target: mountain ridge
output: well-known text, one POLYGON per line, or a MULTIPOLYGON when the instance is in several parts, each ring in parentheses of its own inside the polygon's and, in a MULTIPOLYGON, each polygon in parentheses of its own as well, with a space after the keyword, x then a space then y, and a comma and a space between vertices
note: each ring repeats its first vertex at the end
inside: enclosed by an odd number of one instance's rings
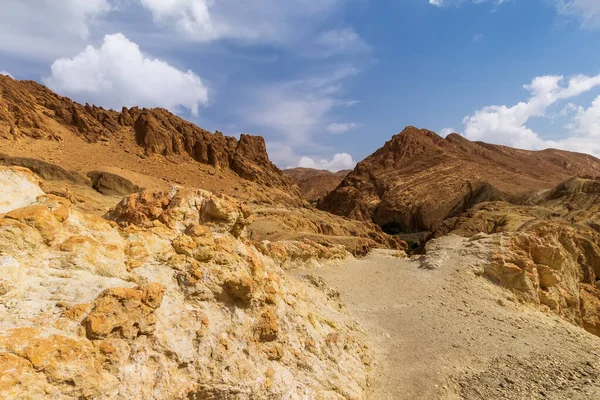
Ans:
POLYGON ((220 169, 227 169, 244 179, 270 187, 279 187, 302 199, 302 194, 288 178, 269 160, 264 140, 261 136, 241 135, 239 140, 219 132, 211 133, 175 115, 163 108, 122 107, 121 112, 87 104, 82 105, 56 93, 34 81, 18 81, 0 74, 0 137, 6 139, 30 138, 63 141, 66 130, 89 143, 120 142, 132 138, 145 156, 160 155, 167 157, 182 157, 220 169))
POLYGON ((443 138, 431 131, 409 126, 356 166, 338 187, 324 197, 318 206, 322 210, 360 220, 372 221, 392 232, 434 231, 445 219, 456 215, 477 203, 489 200, 505 200, 517 202, 537 191, 549 189, 574 176, 600 176, 600 160, 592 156, 553 149, 538 151, 524 150, 479 142, 472 142, 456 133, 443 138))

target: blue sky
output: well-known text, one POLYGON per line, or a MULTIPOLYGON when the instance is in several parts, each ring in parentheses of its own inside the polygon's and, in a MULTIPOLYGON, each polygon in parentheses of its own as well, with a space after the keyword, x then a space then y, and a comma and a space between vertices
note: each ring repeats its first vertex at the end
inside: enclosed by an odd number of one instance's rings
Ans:
POLYGON ((334 170, 351 167, 409 124, 429 128, 441 134, 457 131, 470 139, 533 149, 552 147, 600 155, 600 0, 265 0, 61 0, 4 0, 0 24, 0 70, 17 78, 41 81, 57 92, 77 100, 119 109, 123 105, 168 108, 204 128, 234 135, 249 133, 265 136, 271 158, 281 167, 302 165, 334 170))

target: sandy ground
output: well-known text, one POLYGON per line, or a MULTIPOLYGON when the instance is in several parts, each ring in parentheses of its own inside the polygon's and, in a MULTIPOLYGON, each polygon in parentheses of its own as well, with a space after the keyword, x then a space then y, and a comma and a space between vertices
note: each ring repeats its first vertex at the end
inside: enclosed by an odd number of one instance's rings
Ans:
POLYGON ((424 261, 398 258, 390 251, 377 251, 365 258, 336 266, 308 271, 323 278, 340 291, 342 300, 348 309, 370 334, 377 362, 373 372, 373 399, 600 399, 600 339, 569 323, 516 302, 510 292, 495 286, 473 272, 478 260, 461 256, 460 248, 465 244, 465 239, 447 236, 435 243, 436 269, 424 269, 424 261))

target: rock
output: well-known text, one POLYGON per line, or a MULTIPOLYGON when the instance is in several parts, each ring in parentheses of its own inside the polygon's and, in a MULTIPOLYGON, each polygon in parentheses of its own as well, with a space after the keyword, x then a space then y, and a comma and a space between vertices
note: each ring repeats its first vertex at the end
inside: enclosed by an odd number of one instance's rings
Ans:
POLYGON ((583 326, 587 331, 600 337, 600 290, 587 284, 581 284, 580 289, 581 315, 583 326))
POLYGON ((199 225, 205 225, 216 233, 228 233, 236 237, 245 236, 246 226, 250 224, 252 214, 248 209, 230 198, 222 195, 218 196, 206 191, 175 188, 170 193, 144 192, 133 194, 124 199, 106 214, 106 218, 114 221, 122 225, 136 225, 142 227, 151 227, 158 223, 163 224, 169 228, 182 233, 199 225))
POLYGON ((105 290, 96 300, 93 309, 83 322, 87 337, 91 339, 103 339, 109 336, 120 337, 126 339, 134 339, 140 335, 151 335, 154 331, 155 319, 154 312, 161 304, 165 288, 159 284, 149 284, 136 289, 122 288, 113 288, 105 290))
MULTIPOLYGON (((45 87, 33 81, 17 81, 5 76, 0 76, 0 90, 3 94, 0 100, 0 138, 15 139, 22 137, 60 141, 62 138, 58 126, 92 143, 107 143, 133 139, 145 155, 182 156, 200 163, 231 171, 246 180, 287 191, 298 199, 303 199, 302 192, 269 160, 263 138, 243 134, 238 142, 237 138, 225 136, 219 132, 211 133, 176 116, 164 109, 123 108, 120 112, 99 107, 79 104, 54 93, 45 87)), ((48 164, 33 161, 21 160, 46 178, 72 178, 71 174, 62 169, 48 168, 48 164)), ((126 195, 123 185, 114 183, 119 189, 119 195, 126 195)), ((115 181, 109 176, 108 181, 115 181)))
POLYGON ((326 170, 319 170, 308 168, 294 168, 283 170, 283 173, 295 182, 308 200, 312 202, 316 202, 338 186, 342 181, 352 170, 342 170, 334 173, 326 170))
POLYGON ((179 189, 166 193, 147 191, 130 195, 109 213, 115 222, 76 210, 68 200, 41 193, 30 170, 0 169, 0 202, 10 204, 8 214, 0 216, 0 398, 35 398, 178 399, 191 398, 332 398, 364 399, 368 391, 368 370, 364 335, 349 316, 321 290, 284 272, 283 268, 292 256, 295 264, 323 262, 336 255, 349 256, 342 246, 331 248, 314 243, 289 241, 281 248, 248 240, 243 233, 252 216, 245 207, 232 199, 202 191, 179 189))
POLYGON ((66 181, 86 185, 90 182, 85 177, 75 172, 69 171, 57 165, 40 160, 31 158, 15 157, 11 157, 0 153, 0 164, 7 166, 18 166, 26 168, 30 170, 42 179, 50 181, 66 181))
POLYGON ((556 150, 534 152, 470 141, 457 134, 451 134, 445 139, 428 130, 407 127, 403 132, 395 136, 376 152, 359 163, 337 188, 327 195, 317 206, 321 209, 339 215, 376 223, 389 233, 406 233, 437 230, 445 219, 457 216, 474 205, 482 202, 500 200, 517 201, 542 189, 549 189, 574 175, 595 175, 600 168, 600 161, 591 156, 556 150))
POLYGON ((87 175, 91 180, 93 188, 104 195, 117 195, 124 196, 139 191, 140 188, 127 179, 115 174, 101 171, 90 171, 87 175))
POLYGON ((371 223, 342 218, 318 210, 305 208, 292 208, 272 207, 264 208, 260 207, 254 210, 252 221, 248 227, 250 237, 258 241, 280 242, 291 241, 300 241, 318 244, 323 247, 334 248, 341 245, 352 255, 360 257, 367 255, 373 248, 384 248, 400 250, 408 250, 407 243, 396 237, 383 233, 380 227, 371 223))
POLYGON ((226 293, 236 302, 246 307, 249 306, 257 289, 257 283, 252 279, 248 277, 233 277, 227 279, 224 283, 223 287, 226 293))
POLYGON ((0 200, 0 215, 15 209, 27 206, 35 202, 38 196, 42 195, 43 191, 39 187, 39 181, 29 170, 22 168, 12 168, 0 167, 0 193, 2 193, 0 200))

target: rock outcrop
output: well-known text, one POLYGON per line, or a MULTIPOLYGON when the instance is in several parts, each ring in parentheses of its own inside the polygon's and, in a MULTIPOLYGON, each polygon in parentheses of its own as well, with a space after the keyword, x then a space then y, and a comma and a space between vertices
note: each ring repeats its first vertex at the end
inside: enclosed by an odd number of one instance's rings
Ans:
POLYGON ((574 176, 598 176, 600 171, 600 161, 592 156, 556 150, 529 151, 478 142, 472 142, 457 134, 452 134, 444 139, 433 132, 408 126, 403 132, 395 136, 380 149, 357 165, 338 187, 326 196, 319 204, 320 209, 336 214, 376 223, 391 233, 405 233, 421 231, 435 231, 445 219, 457 216, 474 205, 485 201, 506 200, 517 203, 537 191, 552 188, 561 182, 574 176))
POLYGON ((437 238, 450 233, 471 237, 467 252, 480 258, 481 274, 497 284, 510 290, 522 301, 556 314, 596 335, 600 335, 600 185, 598 180, 574 178, 560 184, 555 188, 527 200, 525 205, 515 205, 504 202, 485 203, 474 207, 458 217, 446 220, 433 236, 437 238))
POLYGON ((343 218, 311 208, 278 208, 256 207, 254 215, 254 219, 249 227, 251 238, 260 241, 267 240, 275 242, 286 241, 302 241, 307 240, 326 246, 342 245, 351 253, 356 256, 364 256, 375 248, 382 248, 406 251, 408 247, 406 242, 396 237, 386 234, 376 225, 372 223, 343 218))
POLYGON ((294 181, 299 187, 305 196, 309 201, 316 202, 323 197, 336 188, 351 171, 352 170, 342 170, 334 173, 326 170, 319 170, 308 168, 294 168, 283 170, 283 173, 294 181))
POLYGON ((124 196, 140 190, 140 188, 129 180, 118 175, 102 171, 91 171, 86 175, 90 178, 92 187, 96 190, 104 195, 117 195, 124 196))
POLYGON ((76 211, 67 199, 44 193, 37 185, 37 178, 26 169, 0 167, 0 398, 205 399, 282 399, 286 398, 357 399, 365 398, 370 357, 361 332, 330 293, 310 280, 302 281, 285 274, 281 267, 288 262, 313 262, 350 256, 341 246, 324 246, 309 242, 254 242, 245 238, 252 215, 246 208, 230 198, 199 190, 177 189, 165 193, 145 191, 128 196, 104 218, 76 211))
POLYGON ((231 171, 244 179, 269 187, 275 187, 285 190, 302 199, 301 191, 268 159, 264 139, 258 136, 242 135, 239 140, 226 136, 219 132, 212 133, 202 129, 176 116, 164 109, 156 109, 124 108, 119 112, 89 105, 81 105, 54 93, 45 87, 33 81, 17 81, 7 76, 0 75, 0 138, 13 139, 24 137, 57 141, 63 140, 59 127, 78 136, 90 143, 111 142, 120 142, 127 138, 134 138, 137 144, 146 155, 162 155, 166 157, 182 156, 203 164, 231 171))

